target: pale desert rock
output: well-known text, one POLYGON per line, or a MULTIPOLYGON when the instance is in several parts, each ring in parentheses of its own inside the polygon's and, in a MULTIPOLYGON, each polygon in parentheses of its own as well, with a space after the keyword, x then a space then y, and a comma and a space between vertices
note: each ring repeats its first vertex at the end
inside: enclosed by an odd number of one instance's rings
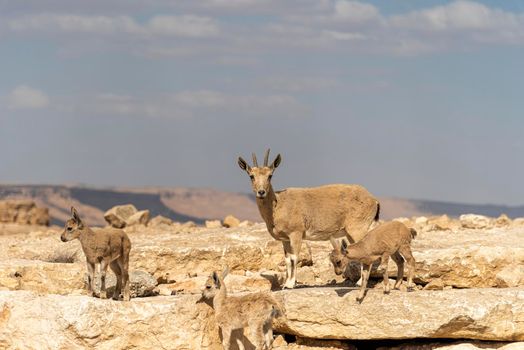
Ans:
MULTIPOLYGON (((147 271, 159 281, 168 282, 170 276, 194 273, 207 275, 219 266, 229 265, 232 271, 254 271, 269 270, 284 274, 285 270, 282 243, 271 238, 264 224, 257 224, 251 227, 211 230, 200 227, 184 229, 178 226, 152 227, 136 226, 129 235, 133 245, 130 257, 130 269, 147 271)), ((513 227, 485 230, 468 230, 420 232, 412 243, 413 254, 417 262, 415 277, 417 283, 426 284, 440 277, 445 285, 461 288, 502 286, 500 272, 509 266, 524 266, 524 236, 520 227, 513 227)), ((50 261, 68 261, 83 262, 84 258, 78 241, 64 243, 59 240, 62 229, 11 235, 0 235, 0 254, 4 259, 15 258, 50 261)), ((342 277, 335 275, 329 259, 331 248, 330 242, 306 242, 300 251, 299 266, 311 266, 315 279, 315 285, 326 284, 334 279, 340 282, 342 277)), ((390 260, 389 271, 391 278, 396 275, 396 265, 390 260)), ((359 269, 355 268, 354 282, 358 278, 359 269)), ((299 276, 298 283, 304 283, 299 276)), ((310 274, 305 279, 311 281, 310 274)))
POLYGON ((369 290, 361 305, 354 300, 358 293, 357 289, 337 288, 307 288, 278 292, 274 294, 282 299, 286 312, 286 318, 278 320, 275 324, 275 329, 279 332, 294 334, 302 337, 326 339, 400 339, 423 338, 448 338, 508 341, 524 341, 524 289, 480 289, 437 291, 425 291, 407 292, 393 291, 387 296, 380 290, 369 290), (369 315, 381 315, 373 317, 369 315))
POLYGON ((61 263, 50 263, 32 260, 14 259, 0 261, 0 289, 9 290, 27 290, 40 293, 53 294, 85 294, 83 280, 83 276, 86 271, 86 265, 61 263))
POLYGON ((455 230, 459 229, 461 225, 459 221, 450 219, 447 215, 440 215, 442 216, 433 217, 429 219, 428 224, 430 226, 429 230, 432 231, 455 230))
MULTIPOLYGON (((201 294, 208 276, 204 275, 193 277, 189 277, 186 275, 182 275, 178 276, 174 276, 175 282, 172 283, 159 285, 157 289, 161 295, 184 294, 201 294)), ((271 284, 270 280, 257 274, 254 274, 248 277, 234 274, 229 274, 226 279, 228 293, 248 292, 269 291, 271 290, 271 284)))
MULTIPOLYGON (((501 285, 496 275, 508 266, 524 264, 524 236, 517 230, 493 230, 486 231, 474 230, 476 231, 463 230, 452 233, 452 240, 446 231, 439 231, 419 234, 412 243, 416 265, 415 282, 424 284, 430 282, 436 278, 441 278, 445 285, 461 288, 482 287, 495 287, 501 285)), ((390 275, 394 275, 394 271, 390 263, 390 275)))
MULTIPOLYGON (((130 293, 132 298, 156 295, 155 288, 157 287, 158 283, 156 279, 148 273, 143 271, 133 270, 129 272, 130 293)), ((106 277, 106 290, 108 296, 112 296, 116 283, 116 278, 109 268, 106 277)), ((97 273, 95 277, 95 283, 94 290, 96 295, 99 295, 100 291, 100 277, 97 273)), ((87 285, 87 274, 84 274, 84 281, 87 285)))
POLYGON ((376 350, 520 350, 524 349, 524 343, 522 342, 507 343, 501 342, 472 341, 471 341, 463 341, 459 342, 448 343, 430 342, 422 344, 405 343, 397 346, 390 347, 388 346, 380 347, 376 350))
POLYGON ((523 227, 524 225, 524 218, 515 218, 512 222, 512 226, 517 227, 523 227))
POLYGON ((185 349, 220 349, 220 341, 214 320, 212 309, 206 304, 197 302, 199 296, 141 298, 133 299, 129 302, 106 300, 84 296, 65 296, 51 295, 39 296, 30 292, 19 291, 15 292, 0 292, 0 331, 0 348, 11 349, 185 349))
POLYGON ((470 214, 462 214, 459 219, 462 226, 462 227, 472 229, 483 229, 488 228, 492 226, 492 222, 491 218, 482 215, 470 214))
POLYGON ((227 228, 231 228, 238 227, 240 224, 240 220, 233 216, 233 215, 229 215, 225 217, 223 221, 223 226, 227 228))
POLYGON ((149 221, 150 217, 150 213, 149 210, 140 210, 142 211, 138 211, 129 217, 126 221, 126 226, 139 225, 147 225, 149 221))
POLYGON ((149 221, 149 226, 172 225, 170 224, 173 224, 173 220, 171 220, 171 219, 161 215, 157 215, 149 221))
POLYGON ((17 199, 12 200, 0 200, 0 222, 5 223, 12 223, 36 225, 43 225, 48 226, 50 222, 49 208, 37 207, 35 202, 31 200, 17 199))
POLYGON ((126 221, 133 215, 138 212, 135 206, 131 204, 123 205, 116 206, 112 208, 105 212, 104 218, 108 224, 116 228, 122 228, 126 226, 126 221))
POLYGON ((498 272, 496 276, 496 282, 498 287, 513 287, 520 286, 524 285, 524 265, 519 264, 517 265, 510 265, 505 267, 498 272))
POLYGON ((439 278, 437 278, 432 280, 426 285, 425 285, 423 289, 426 290, 443 290, 445 286, 444 282, 439 278))
POLYGON ((428 222, 428 218, 424 216, 420 216, 422 217, 417 217, 415 220, 415 224, 419 226, 423 226, 427 224, 428 222))
POLYGON ((205 227, 209 229, 214 229, 221 228, 222 226, 222 222, 221 224, 220 220, 206 220, 205 223, 205 227))
POLYGON ((495 226, 500 227, 510 226, 512 224, 512 220, 505 214, 501 214, 498 218, 496 218, 494 222, 495 226))

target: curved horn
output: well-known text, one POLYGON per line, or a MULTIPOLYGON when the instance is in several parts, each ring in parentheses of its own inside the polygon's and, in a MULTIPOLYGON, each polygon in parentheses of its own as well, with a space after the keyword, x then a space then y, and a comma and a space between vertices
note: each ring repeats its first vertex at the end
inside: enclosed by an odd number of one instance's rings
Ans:
POLYGON ((257 159, 255 153, 252 153, 253 165, 254 167, 258 167, 257 159))
POLYGON ((264 166, 268 166, 269 157, 270 149, 268 148, 265 154, 264 161, 264 166))

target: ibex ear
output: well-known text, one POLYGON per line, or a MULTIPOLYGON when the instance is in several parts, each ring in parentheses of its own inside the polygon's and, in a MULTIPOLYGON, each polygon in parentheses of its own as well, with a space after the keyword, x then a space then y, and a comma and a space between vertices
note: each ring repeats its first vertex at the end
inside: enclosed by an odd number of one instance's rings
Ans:
POLYGON ((239 157, 238 160, 238 164, 241 169, 247 172, 248 172, 252 169, 250 167, 245 160, 241 157, 239 157))
POLYGON ((272 169, 276 169, 279 165, 281 161, 281 156, 279 153, 273 162, 270 167, 272 169))
POLYGON ((81 220, 76 209, 73 207, 71 207, 71 214, 74 220, 78 223, 82 222, 81 221, 81 220))
POLYGON ((216 271, 215 270, 212 274, 213 283, 214 283, 217 288, 220 288, 220 280, 218 275, 216 271))
POLYGON ((344 239, 343 238, 341 245, 341 251, 344 255, 347 252, 348 244, 346 240, 344 239))
POLYGON ((332 245, 335 250, 340 250, 339 244, 338 244, 337 240, 332 237, 330 237, 330 241, 332 245))
POLYGON ((226 266, 223 271, 222 274, 222 279, 225 279, 226 275, 227 276, 229 272, 229 268, 230 267, 226 266))

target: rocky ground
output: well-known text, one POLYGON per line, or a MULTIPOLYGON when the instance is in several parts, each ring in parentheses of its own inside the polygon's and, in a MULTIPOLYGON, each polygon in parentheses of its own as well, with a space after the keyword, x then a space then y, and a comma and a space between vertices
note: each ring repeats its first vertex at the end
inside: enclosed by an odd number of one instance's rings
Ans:
MULTIPOLYGON (((416 277, 417 289, 410 292, 396 291, 384 296, 378 278, 360 305, 355 300, 357 289, 351 281, 359 272, 355 265, 348 272, 348 280, 334 274, 328 260, 329 242, 306 242, 300 257, 297 289, 279 291, 285 268, 281 244, 270 237, 264 225, 229 221, 230 229, 209 221, 208 227, 176 223, 159 218, 125 227, 133 243, 130 260, 132 300, 128 302, 104 300, 87 296, 84 288, 85 266, 79 241, 64 243, 60 241, 61 228, 10 223, 0 224, 0 348, 17 349, 136 349, 220 349, 220 339, 212 308, 201 300, 200 292, 209 273, 229 265, 231 272, 225 281, 231 293, 272 290, 285 306, 285 316, 275 322, 275 349, 454 349, 524 349, 524 220, 503 218, 493 219, 477 216, 463 216, 459 221, 443 217, 400 219, 419 232, 412 244, 417 266, 416 277)), ((396 276, 395 265, 390 262, 390 276, 396 276)), ((107 273, 109 290, 115 285, 107 273)), ((249 338, 241 338, 249 350, 249 338)))

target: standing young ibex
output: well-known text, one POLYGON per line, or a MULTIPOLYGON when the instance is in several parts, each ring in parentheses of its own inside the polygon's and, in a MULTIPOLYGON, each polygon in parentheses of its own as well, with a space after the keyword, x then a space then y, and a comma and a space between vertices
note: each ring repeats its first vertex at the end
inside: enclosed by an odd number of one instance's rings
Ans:
POLYGON ((283 288, 293 288, 296 280, 297 259, 303 239, 316 241, 328 240, 332 237, 341 237, 345 235, 351 243, 361 239, 367 232, 371 224, 379 218, 379 203, 363 186, 337 184, 311 188, 289 188, 275 193, 271 184, 272 175, 281 162, 280 153, 269 166, 269 148, 265 155, 263 167, 259 167, 253 152, 253 168, 240 156, 237 163, 250 176, 252 187, 260 213, 272 237, 283 242, 286 265, 286 280, 283 288))
MULTIPOLYGON (((212 300, 216 321, 221 330, 223 346, 225 350, 229 350, 231 345, 231 332, 238 329, 250 328, 251 340, 252 340, 256 349, 270 349, 273 341, 272 322, 273 318, 280 316, 283 312, 279 302, 268 293, 255 293, 239 296, 228 296, 224 280, 228 272, 227 267, 220 276, 217 272, 213 272, 208 279, 202 292, 203 297, 212 300)), ((238 347, 243 348, 241 342, 238 347)))
POLYGON ((344 239, 340 245, 332 238, 332 244, 334 249, 330 255, 330 259, 334 267, 335 272, 338 276, 345 271, 347 266, 350 261, 357 261, 363 264, 363 272, 361 288, 356 300, 360 302, 363 300, 371 269, 374 262, 381 258, 381 266, 384 270, 383 275, 384 293, 389 293, 390 289, 388 274, 388 264, 390 256, 397 265, 397 278, 394 287, 395 289, 399 288, 403 278, 404 270, 404 258, 408 266, 408 288, 413 288, 413 282, 412 281, 415 268, 415 261, 412 255, 410 245, 412 240, 416 235, 416 231, 407 227, 402 223, 396 221, 392 221, 383 224, 368 232, 366 236, 361 240, 349 246, 344 239))
POLYGON ((73 206, 71 209, 72 218, 67 220, 64 231, 61 235, 61 241, 66 242, 75 239, 79 239, 86 258, 88 273, 88 289, 92 297, 94 294, 94 277, 96 264, 100 264, 101 283, 100 294, 101 299, 107 299, 105 283, 105 279, 108 266, 112 269, 116 276, 117 283, 113 295, 113 299, 118 299, 124 287, 123 300, 130 301, 129 278, 128 268, 129 262, 129 255, 131 247, 131 243, 126 233, 122 229, 109 228, 105 228, 94 231, 84 224, 73 206))

